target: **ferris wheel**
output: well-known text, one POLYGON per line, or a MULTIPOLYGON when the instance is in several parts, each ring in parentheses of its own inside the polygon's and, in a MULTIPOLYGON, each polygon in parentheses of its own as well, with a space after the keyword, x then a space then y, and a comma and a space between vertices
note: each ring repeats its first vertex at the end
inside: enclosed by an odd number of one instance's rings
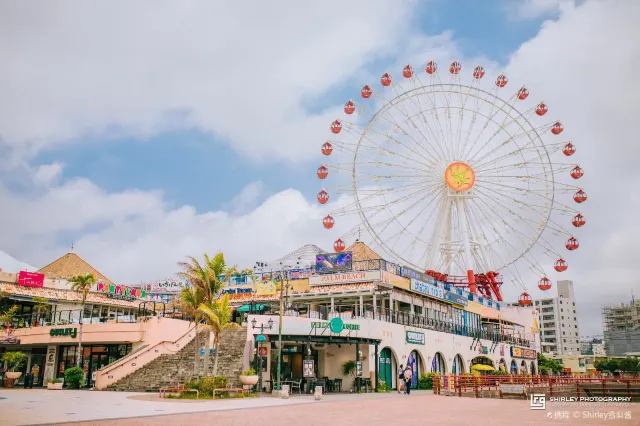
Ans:
POLYGON ((334 189, 323 188, 316 196, 319 204, 327 204, 331 196, 349 199, 323 218, 323 227, 336 234, 335 251, 344 251, 347 241, 365 230, 373 243, 387 258, 426 273, 436 279, 468 290, 485 298, 502 301, 501 287, 505 273, 525 290, 519 300, 524 306, 532 303, 526 289, 533 275, 541 291, 552 288, 547 269, 563 272, 568 269, 567 254, 579 248, 579 242, 572 231, 585 225, 585 218, 577 208, 587 200, 587 194, 577 183, 585 172, 579 165, 563 161, 576 154, 575 144, 563 138, 564 125, 556 119, 548 120, 554 111, 544 102, 532 101, 527 86, 510 90, 508 77, 502 74, 489 81, 482 66, 476 66, 468 76, 464 76, 462 65, 455 60, 442 74, 433 60, 420 73, 407 64, 399 77, 384 73, 378 85, 363 85, 358 97, 345 102, 344 115, 330 124, 331 137, 320 146, 325 162, 315 171, 322 183, 333 183, 334 189), (344 216, 357 216, 357 227, 350 226, 344 216), (349 178, 339 179, 342 172, 349 178))

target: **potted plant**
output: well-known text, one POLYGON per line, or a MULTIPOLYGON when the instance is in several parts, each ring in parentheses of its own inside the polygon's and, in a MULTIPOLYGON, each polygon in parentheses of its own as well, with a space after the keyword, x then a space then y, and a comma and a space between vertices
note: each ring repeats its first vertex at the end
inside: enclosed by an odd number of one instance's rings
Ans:
POLYGON ((2 360, 6 362, 9 370, 6 374, 6 378, 14 380, 20 378, 23 373, 19 370, 25 362, 28 356, 24 353, 19 351, 14 351, 12 352, 7 352, 3 355, 2 360))
POLYGON ((254 369, 250 368, 249 370, 245 371, 239 376, 240 382, 244 385, 252 386, 256 385, 259 379, 259 377, 255 371, 254 369))
POLYGON ((54 378, 49 381, 47 385, 47 389, 52 390, 62 390, 63 384, 63 380, 58 378, 54 378))

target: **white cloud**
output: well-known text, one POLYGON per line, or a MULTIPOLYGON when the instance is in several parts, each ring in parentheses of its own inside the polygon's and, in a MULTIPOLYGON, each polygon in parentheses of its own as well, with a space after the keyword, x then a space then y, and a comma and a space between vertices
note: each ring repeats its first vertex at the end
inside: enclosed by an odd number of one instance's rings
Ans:
POLYGON ((164 2, 156 7, 126 1, 94 2, 89 3, 68 0, 46 5, 24 2, 3 4, 0 14, 0 54, 5 64, 0 81, 0 135, 8 143, 30 153, 39 147, 89 135, 130 134, 136 136, 152 135, 172 127, 192 126, 219 136, 234 148, 251 158, 282 157, 295 160, 304 158, 326 131, 334 118, 335 110, 312 114, 304 111, 300 100, 322 94, 332 86, 342 84, 365 63, 389 52, 391 47, 411 33, 407 23, 415 1, 399 3, 381 0, 346 2, 253 2, 250 7, 243 3, 196 1, 185 3, 164 2))
POLYGON ((265 197, 267 189, 265 185, 262 181, 254 181, 245 186, 232 200, 222 206, 222 209, 237 215, 248 213, 254 210, 258 207, 260 201, 265 197))
POLYGON ((57 181, 62 173, 63 167, 60 163, 54 162, 54 163, 42 165, 38 168, 34 175, 34 181, 36 185, 41 186, 48 186, 57 181))
POLYGON ((533 19, 553 14, 556 14, 573 6, 577 2, 574 0, 508 0, 507 6, 509 10, 511 18, 518 19, 533 19))

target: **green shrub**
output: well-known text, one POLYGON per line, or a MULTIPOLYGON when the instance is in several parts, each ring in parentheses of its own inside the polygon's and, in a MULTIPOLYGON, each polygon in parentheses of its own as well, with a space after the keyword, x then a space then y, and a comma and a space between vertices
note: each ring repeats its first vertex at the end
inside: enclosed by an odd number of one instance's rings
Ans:
POLYGON ((78 367, 72 367, 64 371, 65 382, 70 388, 75 389, 79 389, 84 377, 84 372, 82 368, 78 367))
POLYGON ((208 396, 212 396, 214 389, 226 388, 228 382, 228 378, 224 376, 210 376, 208 377, 204 377, 199 380, 197 384, 197 388, 201 394, 208 396))
POLYGON ((14 351, 10 352, 6 352, 2 357, 2 361, 6 361, 8 366, 9 371, 15 372, 19 371, 22 366, 26 363, 27 357, 25 353, 18 351, 14 351))
POLYGON ((434 373, 430 372, 428 373, 424 373, 420 374, 418 381, 418 389, 423 390, 428 390, 433 389, 433 379, 434 373))
POLYGON ((256 374, 255 370, 252 368, 248 369, 250 370, 245 371, 240 375, 244 376, 255 376, 256 374))
POLYGON ((385 382, 380 380, 376 392, 383 393, 390 392, 391 390, 390 385, 385 382))

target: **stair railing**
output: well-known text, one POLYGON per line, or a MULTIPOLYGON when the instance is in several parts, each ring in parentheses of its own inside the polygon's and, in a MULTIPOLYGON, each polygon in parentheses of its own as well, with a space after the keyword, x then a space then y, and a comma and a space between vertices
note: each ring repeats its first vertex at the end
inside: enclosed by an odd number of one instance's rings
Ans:
POLYGON ((176 353, 182 349, 195 337, 195 333, 191 335, 197 327, 195 325, 173 342, 169 341, 164 341, 158 342, 144 350, 142 348, 124 357, 113 363, 99 369, 96 379, 96 389, 103 389, 130 374, 136 371, 166 353, 176 353), (125 375, 116 378, 113 373, 124 366, 137 367, 125 375), (147 354, 151 354, 151 357, 140 365, 134 361, 147 354), (165 346, 167 344, 178 347, 175 351, 165 346), (162 345, 164 350, 158 349, 162 345), (109 383, 98 383, 105 381, 109 383), (186 344, 182 341, 187 340, 186 344))

